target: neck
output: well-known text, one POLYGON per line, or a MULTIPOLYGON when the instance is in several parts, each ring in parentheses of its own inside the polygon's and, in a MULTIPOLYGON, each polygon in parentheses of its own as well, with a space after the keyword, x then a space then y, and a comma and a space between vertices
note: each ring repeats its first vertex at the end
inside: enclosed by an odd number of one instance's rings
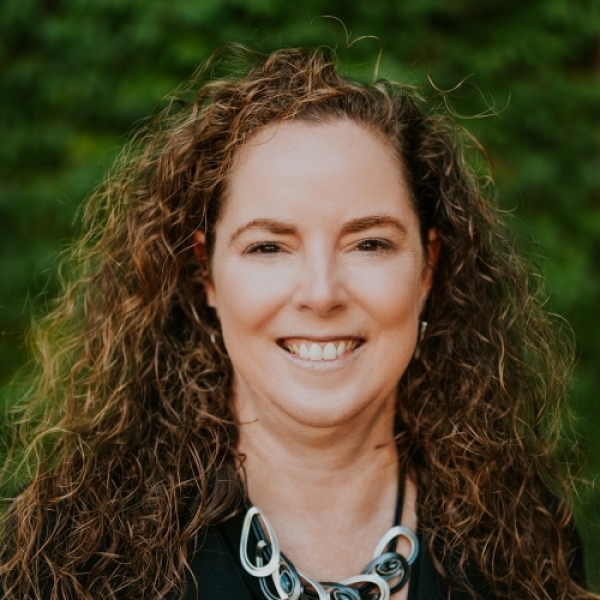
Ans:
POLYGON ((350 422, 327 427, 317 427, 301 423, 281 414, 260 412, 248 404, 236 401, 236 411, 241 424, 238 451, 245 456, 244 465, 249 495, 253 503, 262 508, 271 504, 289 509, 295 504, 327 506, 326 500, 346 489, 351 496, 376 497, 391 485, 395 489, 397 485, 398 456, 393 430, 395 403, 391 398, 382 409, 372 414, 361 414, 350 422))
POLYGON ((339 437, 333 432, 316 431, 312 440, 302 436, 286 436, 283 431, 274 431, 263 426, 259 420, 243 425, 240 429, 239 452, 245 456, 244 465, 249 494, 253 503, 263 508, 271 504, 291 510, 296 503, 314 507, 326 506, 326 500, 339 494, 344 490, 352 491, 351 496, 377 496, 392 483, 392 487, 396 488, 398 455, 391 430, 386 436, 378 432, 362 439, 358 436, 339 437))
POLYGON ((238 417, 241 423, 238 451, 245 457, 244 464, 249 496, 253 504, 261 508, 275 529, 283 551, 301 568, 322 579, 348 576, 361 571, 381 536, 392 525, 398 488, 398 454, 393 435, 394 405, 392 401, 382 414, 364 415, 351 424, 325 428, 308 426, 270 415, 251 413, 238 404, 238 417), (343 567, 327 561, 327 555, 338 557, 343 547, 355 549, 355 554, 346 553, 343 567), (318 559, 313 550, 321 548, 318 559), (362 539, 361 544, 357 546, 356 539, 362 539))

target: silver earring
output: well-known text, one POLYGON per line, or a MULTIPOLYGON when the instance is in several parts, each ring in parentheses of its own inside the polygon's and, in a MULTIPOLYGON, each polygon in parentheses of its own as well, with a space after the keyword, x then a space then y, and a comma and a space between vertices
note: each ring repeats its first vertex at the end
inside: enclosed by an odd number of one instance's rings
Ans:
POLYGON ((216 342, 216 337, 214 333, 211 333, 210 335, 210 339, 213 344, 217 343, 216 342))
POLYGON ((424 338, 425 334, 428 324, 425 320, 421 320, 418 335, 417 342, 414 353, 414 358, 419 360, 420 354, 421 344, 424 338))

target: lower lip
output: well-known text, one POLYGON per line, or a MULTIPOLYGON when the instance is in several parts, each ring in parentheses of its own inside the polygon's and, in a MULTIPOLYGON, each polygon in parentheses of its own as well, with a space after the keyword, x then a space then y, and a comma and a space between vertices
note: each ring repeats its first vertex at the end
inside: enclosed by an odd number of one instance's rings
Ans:
POLYGON ((350 352, 332 360, 319 360, 313 361, 301 358, 278 345, 278 347, 294 364, 302 366, 306 368, 322 370, 330 370, 345 366, 355 358, 362 350, 365 345, 363 340, 358 346, 350 352))

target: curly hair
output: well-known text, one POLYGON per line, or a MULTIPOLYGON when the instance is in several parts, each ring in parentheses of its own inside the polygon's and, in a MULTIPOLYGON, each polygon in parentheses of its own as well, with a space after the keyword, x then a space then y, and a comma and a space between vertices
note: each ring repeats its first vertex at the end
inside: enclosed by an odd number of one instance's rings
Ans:
POLYGON ((569 571, 573 556, 568 480, 554 459, 563 411, 571 347, 553 318, 545 313, 538 280, 516 250, 496 207, 484 196, 486 178, 476 174, 468 159, 482 150, 463 129, 410 86, 379 80, 365 85, 342 76, 334 53, 326 49, 283 49, 264 56, 238 47, 213 56, 177 94, 166 109, 132 138, 108 177, 89 199, 84 210, 84 233, 61 268, 62 292, 52 312, 34 326, 39 368, 35 384, 22 403, 21 436, 27 443, 24 460, 33 466, 29 480, 4 513, 0 577, 8 597, 39 598, 42 589, 51 590, 51 598, 160 598, 183 593, 191 555, 200 531, 235 514, 244 502, 243 463, 235 451, 239 433, 231 406, 232 370, 225 346, 210 342, 220 324, 206 303, 201 265, 192 250, 194 232, 204 229, 210 254, 230 168, 240 146, 262 127, 291 119, 317 122, 348 118, 385 137, 395 148, 408 180, 423 239, 434 226, 442 245, 427 311, 428 329, 419 360, 413 360, 399 382, 396 429, 398 446, 414 464, 419 492, 416 509, 435 567, 452 587, 503 598, 568 599, 598 598, 572 581, 569 571))

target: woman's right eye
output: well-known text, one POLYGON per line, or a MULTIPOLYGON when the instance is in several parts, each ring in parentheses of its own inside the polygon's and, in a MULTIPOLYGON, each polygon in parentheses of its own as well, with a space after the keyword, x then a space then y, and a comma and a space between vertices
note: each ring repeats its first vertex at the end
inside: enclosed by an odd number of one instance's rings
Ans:
POLYGON ((247 253, 270 254, 276 253, 281 251, 280 245, 274 242, 261 242, 253 245, 248 248, 247 253))

